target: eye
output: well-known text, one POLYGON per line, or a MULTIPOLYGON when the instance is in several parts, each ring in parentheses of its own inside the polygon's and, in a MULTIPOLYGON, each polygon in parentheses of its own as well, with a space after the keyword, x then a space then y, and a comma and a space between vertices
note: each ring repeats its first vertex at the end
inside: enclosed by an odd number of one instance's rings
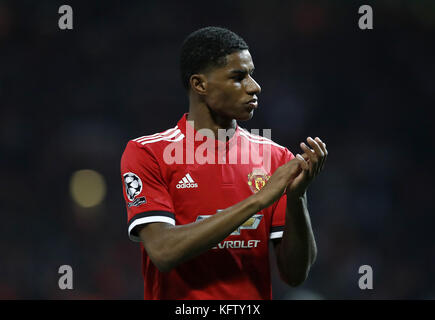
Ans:
POLYGON ((238 73, 237 75, 232 78, 236 81, 241 81, 245 78, 246 74, 242 73, 238 73))

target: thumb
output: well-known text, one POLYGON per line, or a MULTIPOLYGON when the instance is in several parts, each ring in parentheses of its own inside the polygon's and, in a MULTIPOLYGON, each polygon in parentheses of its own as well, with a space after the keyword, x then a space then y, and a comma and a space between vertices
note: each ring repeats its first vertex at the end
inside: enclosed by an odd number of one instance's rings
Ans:
POLYGON ((288 170, 289 176, 288 175, 289 181, 290 181, 297 177, 303 170, 303 168, 301 164, 301 160, 299 158, 295 158, 288 162, 289 166, 289 172, 288 170))
POLYGON ((301 168, 305 171, 309 169, 309 166, 307 162, 304 158, 304 157, 299 154, 297 154, 296 157, 299 161, 300 159, 300 164, 301 168))

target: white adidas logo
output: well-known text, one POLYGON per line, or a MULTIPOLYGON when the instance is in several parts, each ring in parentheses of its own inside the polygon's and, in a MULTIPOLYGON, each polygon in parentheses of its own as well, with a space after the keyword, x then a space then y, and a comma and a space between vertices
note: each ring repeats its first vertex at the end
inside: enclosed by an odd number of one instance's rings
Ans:
POLYGON ((198 186, 198 185, 192 178, 188 172, 178 183, 176 186, 177 189, 186 188, 197 188, 198 186))

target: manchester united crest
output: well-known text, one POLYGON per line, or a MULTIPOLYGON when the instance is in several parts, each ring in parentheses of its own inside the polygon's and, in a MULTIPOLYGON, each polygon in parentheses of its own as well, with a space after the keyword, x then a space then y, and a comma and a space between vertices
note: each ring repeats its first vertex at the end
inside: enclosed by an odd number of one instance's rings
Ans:
POLYGON ((249 185, 252 192, 254 193, 258 192, 261 188, 263 188, 266 183, 270 177, 262 168, 256 168, 249 174, 248 175, 248 185, 249 185))

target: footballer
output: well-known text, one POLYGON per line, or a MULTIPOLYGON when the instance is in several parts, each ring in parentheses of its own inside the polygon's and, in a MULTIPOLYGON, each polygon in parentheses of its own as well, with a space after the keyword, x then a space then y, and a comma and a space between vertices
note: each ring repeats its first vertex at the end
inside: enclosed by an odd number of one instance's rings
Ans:
POLYGON ((248 45, 241 37, 228 29, 217 27, 206 27, 191 33, 183 42, 180 61, 181 78, 189 99, 189 109, 173 127, 159 133, 139 137, 128 142, 121 160, 121 174, 128 221, 128 234, 131 240, 139 242, 141 247, 145 299, 202 299, 272 299, 272 291, 268 250, 275 250, 280 277, 291 286, 297 286, 304 282, 316 258, 317 250, 307 205, 307 187, 322 169, 328 153, 324 142, 319 137, 300 143, 301 154, 295 155, 286 148, 268 138, 253 134, 239 126, 238 122, 251 119, 258 106, 258 96, 262 90, 253 77, 254 66, 248 45))

